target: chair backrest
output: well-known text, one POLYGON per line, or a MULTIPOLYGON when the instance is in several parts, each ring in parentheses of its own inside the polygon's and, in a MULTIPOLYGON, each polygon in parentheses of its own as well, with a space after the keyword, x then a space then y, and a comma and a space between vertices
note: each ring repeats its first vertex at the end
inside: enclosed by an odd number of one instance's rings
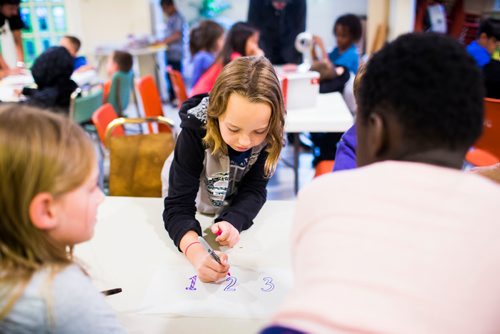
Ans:
POLYGON ((125 72, 118 71, 113 75, 109 92, 108 98, 106 102, 112 104, 115 110, 119 116, 123 116, 124 110, 128 107, 133 87, 134 78, 133 71, 125 72))
MULTIPOLYGON (((160 96, 156 85, 153 77, 148 75, 138 80, 137 85, 137 90, 141 98, 145 117, 150 117, 163 116, 163 110, 160 96)), ((160 132, 169 132, 172 130, 169 128, 164 126, 163 124, 159 124, 158 127, 160 132)), ((153 128, 151 123, 148 124, 149 132, 151 133, 153 132, 153 128)))
MULTIPOLYGON (((111 104, 108 103, 101 106, 92 116, 92 120, 97 130, 98 135, 102 143, 102 144, 106 146, 106 130, 108 125, 114 120, 118 118, 118 117, 111 104)), ((113 131, 113 136, 123 136, 125 133, 123 127, 116 127, 113 131)))
POLYGON ((162 187, 161 178, 161 171, 164 163, 167 158, 173 151, 175 143, 175 139, 172 131, 165 133, 144 134, 114 137, 113 133, 117 128, 121 128, 125 124, 138 124, 146 122, 153 122, 160 123, 168 127, 173 126, 173 122, 161 116, 157 117, 139 118, 119 118, 114 120, 108 125, 106 133, 106 143, 110 153, 109 191, 109 195, 114 196, 157 197, 161 197, 161 191, 162 187))
POLYGON ((95 111, 102 105, 103 97, 103 91, 100 87, 99 89, 91 90, 85 95, 79 95, 82 93, 82 89, 78 89, 71 95, 70 112, 70 118, 74 120, 77 123, 81 124, 86 123, 91 121, 91 118, 95 111))
POLYGON ((179 107, 186 99, 187 101, 188 96, 185 84, 181 73, 170 66, 168 66, 167 71, 170 77, 170 81, 172 85, 173 90, 177 100, 177 106, 179 107))
POLYGON ((109 95, 111 87, 112 81, 110 80, 108 80, 104 82, 103 87, 103 104, 107 102, 108 100, 109 95))
POLYGON ((481 136, 474 145, 474 148, 482 149, 492 154, 497 158, 500 159, 500 100, 496 99, 484 98, 484 119, 483 132, 481 136))
POLYGON ((314 177, 317 177, 324 174, 331 173, 333 170, 334 165, 335 161, 333 160, 324 160, 322 161, 321 161, 317 164, 315 169, 315 173, 314 177))
POLYGON ((500 163, 500 160, 494 155, 488 152, 481 149, 475 148, 471 148, 467 153, 465 157, 465 161, 469 164, 476 167, 481 167, 490 166, 495 164, 500 163))

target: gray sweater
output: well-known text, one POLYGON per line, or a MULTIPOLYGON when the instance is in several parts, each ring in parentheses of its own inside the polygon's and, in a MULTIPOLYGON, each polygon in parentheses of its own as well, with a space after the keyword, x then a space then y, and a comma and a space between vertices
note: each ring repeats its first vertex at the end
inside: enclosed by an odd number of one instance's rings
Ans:
POLYGON ((70 265, 57 274, 51 283, 48 270, 42 270, 35 274, 25 289, 24 293, 7 316, 0 321, 0 333, 125 333, 111 308, 107 303, 104 296, 97 290, 90 280, 77 265, 70 265))

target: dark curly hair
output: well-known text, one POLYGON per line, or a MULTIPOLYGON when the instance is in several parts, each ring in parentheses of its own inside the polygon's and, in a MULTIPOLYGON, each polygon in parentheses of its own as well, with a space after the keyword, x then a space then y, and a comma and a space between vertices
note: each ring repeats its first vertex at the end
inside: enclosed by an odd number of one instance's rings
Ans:
POLYGON ((347 14, 339 17, 338 18, 335 22, 334 26, 333 27, 333 33, 335 36, 335 32, 338 25, 346 27, 353 41, 354 42, 358 42, 362 35, 362 27, 360 19, 355 15, 353 14, 347 14))
POLYGON ((361 122, 365 122, 371 113, 391 114, 399 121, 407 148, 415 152, 437 147, 455 150, 467 150, 481 134, 483 119, 483 105, 484 89, 480 71, 473 59, 458 42, 446 36, 429 33, 411 33, 399 37, 393 42, 387 45, 370 60, 360 86, 358 106, 358 116, 361 122))

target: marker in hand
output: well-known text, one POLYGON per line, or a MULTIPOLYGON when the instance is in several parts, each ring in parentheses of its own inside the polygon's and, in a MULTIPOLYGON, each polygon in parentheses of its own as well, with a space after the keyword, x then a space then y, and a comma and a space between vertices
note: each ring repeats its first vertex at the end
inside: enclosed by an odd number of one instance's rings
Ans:
MULTIPOLYGON (((212 257, 213 259, 221 265, 222 265, 221 259, 209 245, 203 237, 199 236, 198 238, 200 243, 202 244, 207 251, 212 257)), ((228 276, 231 276, 229 272, 228 271, 228 276)), ((221 232, 220 228, 218 233, 221 232)))

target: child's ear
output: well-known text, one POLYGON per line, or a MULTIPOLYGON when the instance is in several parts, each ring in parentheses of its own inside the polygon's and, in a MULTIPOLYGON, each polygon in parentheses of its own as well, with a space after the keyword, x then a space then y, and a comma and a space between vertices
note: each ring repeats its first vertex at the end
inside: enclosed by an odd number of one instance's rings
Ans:
POLYGON ((372 113, 369 117, 370 129, 370 136, 369 140, 371 144, 373 155, 377 160, 383 156, 386 150, 387 146, 387 130, 386 125, 384 119, 380 114, 376 113, 372 113))
POLYGON ((29 213, 30 219, 33 225, 39 229, 44 230, 48 230, 53 228, 56 226, 57 222, 55 213, 54 200, 53 196, 48 193, 44 192, 36 195, 32 200, 29 206, 29 213))

